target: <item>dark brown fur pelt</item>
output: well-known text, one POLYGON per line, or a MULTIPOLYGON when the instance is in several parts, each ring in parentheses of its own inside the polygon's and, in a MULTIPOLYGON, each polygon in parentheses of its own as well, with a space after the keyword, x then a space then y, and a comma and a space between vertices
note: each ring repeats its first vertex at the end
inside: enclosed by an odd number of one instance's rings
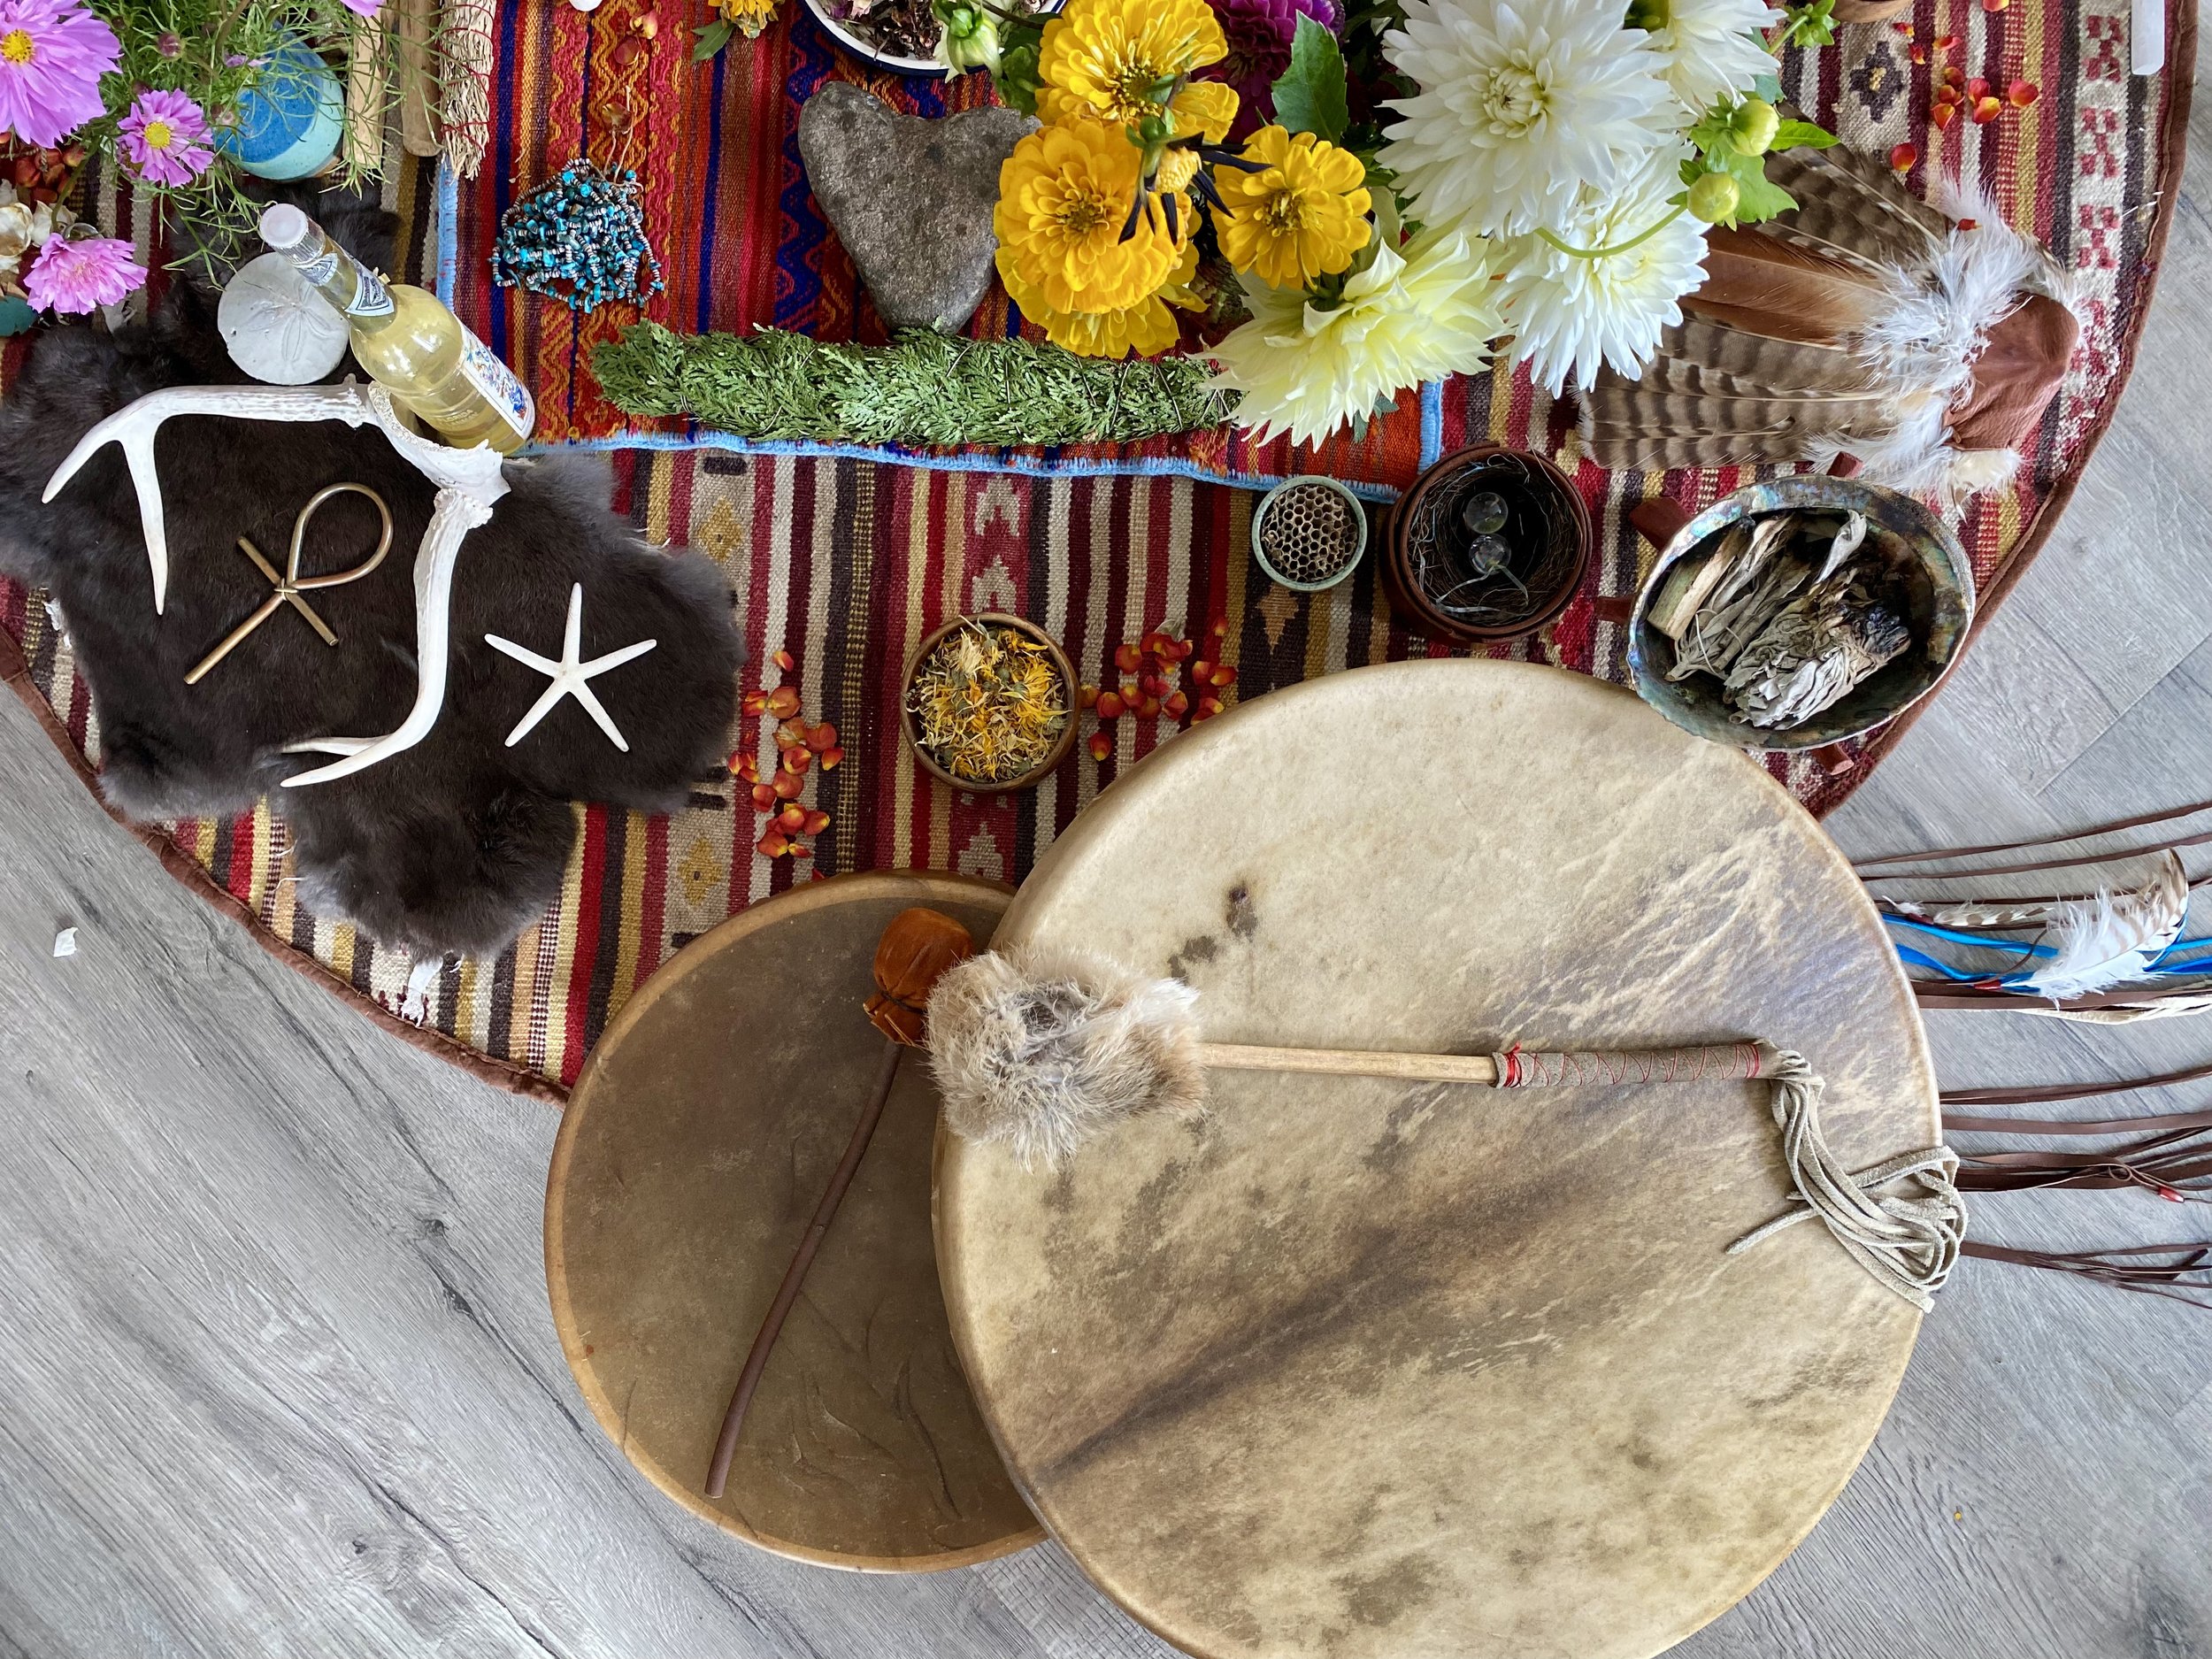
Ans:
MULTIPOLYGON (((303 902, 420 957, 502 950, 557 895, 574 837, 576 800, 650 812, 680 806, 693 782, 719 774, 742 653, 721 573, 703 557, 654 551, 604 508, 604 474, 546 461, 509 464, 510 493, 464 545, 454 585, 452 655, 443 712, 420 745, 350 778, 292 791, 277 782, 328 757, 281 754, 285 742, 326 736, 373 737, 396 727, 416 695, 413 558, 434 492, 375 429, 185 417, 165 424, 157 442, 172 559, 166 613, 157 618, 135 497, 119 450, 111 446, 49 507, 38 501, 47 478, 87 428, 142 395, 165 386, 239 381, 213 327, 211 295, 180 280, 152 322, 109 334, 87 326, 44 331, 0 410, 0 569, 48 589, 60 608, 101 726, 104 793, 137 819, 237 814, 265 794, 290 827, 303 902), (309 596, 341 641, 329 648, 288 607, 280 610, 195 687, 184 673, 271 591, 235 541, 244 534, 281 569, 296 515, 317 489, 344 480, 369 485, 391 505, 392 551, 368 579, 309 596), (503 741, 548 681, 483 643, 489 632, 557 659, 572 582, 583 584, 585 658, 652 637, 657 649, 590 682, 632 747, 619 752, 572 698, 510 750, 503 741)), ((302 567, 308 575, 351 567, 373 547, 377 517, 366 501, 340 496, 311 521, 302 567)), ((311 203, 340 237, 367 247, 389 222, 311 203)))

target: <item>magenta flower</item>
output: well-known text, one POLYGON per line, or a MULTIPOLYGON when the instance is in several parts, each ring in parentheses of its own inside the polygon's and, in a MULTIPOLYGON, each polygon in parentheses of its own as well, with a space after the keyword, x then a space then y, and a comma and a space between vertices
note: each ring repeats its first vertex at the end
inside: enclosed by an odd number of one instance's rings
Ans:
POLYGON ((57 234, 47 241, 37 259, 22 278, 25 295, 33 307, 66 314, 81 314, 119 301, 145 284, 149 272, 132 258, 132 244, 123 240, 94 238, 72 241, 57 234))
POLYGON ((384 0, 342 0, 342 4, 350 11, 365 18, 374 18, 380 12, 384 0))
POLYGON ((1302 14, 1334 31, 1340 25, 1339 12, 1333 0, 1209 0, 1225 34, 1227 56, 1202 73, 1204 77, 1228 82, 1240 95, 1240 110, 1230 134, 1232 141, 1242 138, 1273 119, 1272 84, 1288 67, 1292 39, 1302 14))
POLYGON ((215 154, 206 142, 209 128, 201 107, 180 91, 149 89, 139 94, 119 126, 119 146, 139 178, 158 185, 187 185, 210 167, 215 154))
POLYGON ((111 28, 77 0, 0 0, 0 126, 27 144, 45 148, 59 146, 74 128, 105 111, 97 87, 101 76, 118 66, 120 45, 111 28))

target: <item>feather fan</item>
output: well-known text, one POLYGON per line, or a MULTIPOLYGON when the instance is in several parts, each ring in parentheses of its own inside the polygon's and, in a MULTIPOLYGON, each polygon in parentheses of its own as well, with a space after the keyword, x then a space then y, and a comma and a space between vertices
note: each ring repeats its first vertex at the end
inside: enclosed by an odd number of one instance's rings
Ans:
POLYGON ((1664 334, 1659 354, 1637 380, 1608 368, 1581 402, 1581 431, 1592 457, 1609 467, 1669 468, 1797 462, 1824 465, 1848 454, 1868 480, 1954 501, 2008 478, 2018 459, 2012 448, 1983 449, 1953 442, 1950 412, 1970 388, 1973 365, 1991 332, 2034 292, 2064 302, 2063 286, 2047 252, 2006 227, 1985 203, 1949 202, 1970 227, 1912 196, 1879 164, 1841 148, 1789 150, 1770 157, 1770 176, 1796 197, 1798 209, 1754 228, 1710 232, 1702 287, 1682 300, 1687 320, 1664 334))

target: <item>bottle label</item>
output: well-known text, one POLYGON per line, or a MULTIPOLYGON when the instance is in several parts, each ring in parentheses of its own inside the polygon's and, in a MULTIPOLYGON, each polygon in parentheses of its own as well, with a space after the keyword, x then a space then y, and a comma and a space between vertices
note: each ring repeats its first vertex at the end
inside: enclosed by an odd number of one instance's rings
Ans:
POLYGON ((527 438, 535 425, 534 400, 515 374, 475 334, 462 325, 462 373, 472 388, 479 392, 520 438, 527 438))
MULTIPOLYGON (((356 317, 381 317, 394 314, 396 308, 394 300, 382 280, 365 265, 356 262, 354 266, 357 288, 352 302, 345 308, 345 315, 356 317)), ((319 280, 311 271, 308 273, 310 281, 319 280)))

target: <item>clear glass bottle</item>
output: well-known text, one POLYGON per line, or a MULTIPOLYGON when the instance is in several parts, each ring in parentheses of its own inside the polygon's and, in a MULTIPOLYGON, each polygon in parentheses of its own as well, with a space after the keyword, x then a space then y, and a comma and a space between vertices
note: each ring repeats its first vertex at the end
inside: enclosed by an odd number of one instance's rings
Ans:
POLYGON ((316 223, 295 206, 275 205, 263 213, 259 232, 269 247, 292 260, 309 281, 347 319, 356 360, 395 400, 455 447, 468 448, 482 442, 504 454, 526 442, 535 423, 534 402, 511 371, 433 294, 414 285, 386 283, 336 244, 316 223))

